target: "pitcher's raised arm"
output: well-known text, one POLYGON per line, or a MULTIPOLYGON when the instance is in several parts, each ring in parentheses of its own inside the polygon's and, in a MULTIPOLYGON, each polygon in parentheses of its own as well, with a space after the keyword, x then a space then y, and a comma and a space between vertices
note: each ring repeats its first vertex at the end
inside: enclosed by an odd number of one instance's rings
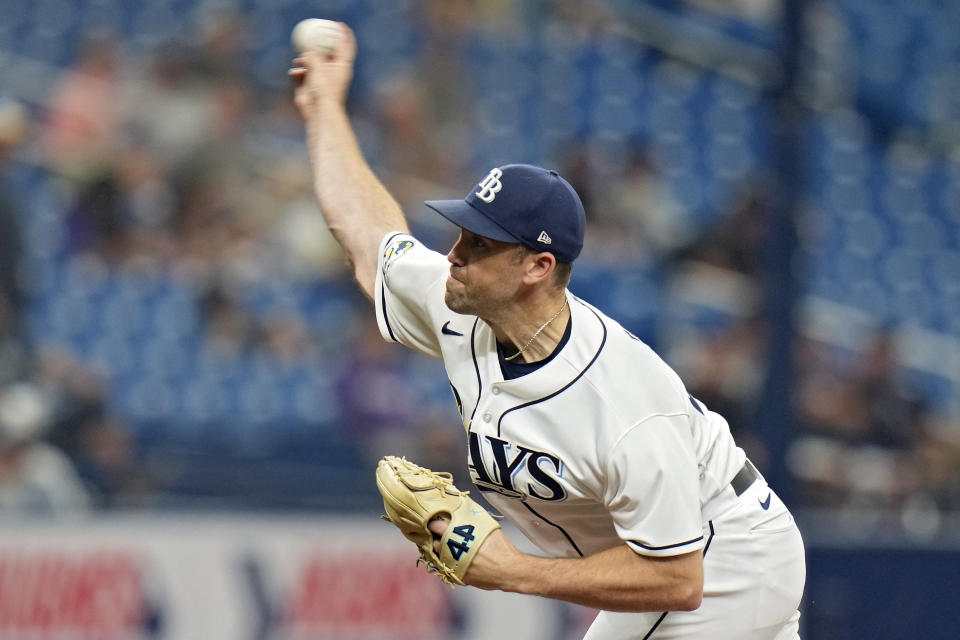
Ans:
POLYGON ((356 44, 352 30, 341 22, 342 36, 331 50, 324 52, 307 51, 302 53, 289 73, 295 84, 295 103, 305 123, 315 191, 321 211, 331 232, 345 250, 362 290, 371 298, 374 289, 378 246, 385 234, 391 231, 409 231, 400 206, 373 173, 363 156, 356 139, 346 111, 346 99, 353 74, 356 44))

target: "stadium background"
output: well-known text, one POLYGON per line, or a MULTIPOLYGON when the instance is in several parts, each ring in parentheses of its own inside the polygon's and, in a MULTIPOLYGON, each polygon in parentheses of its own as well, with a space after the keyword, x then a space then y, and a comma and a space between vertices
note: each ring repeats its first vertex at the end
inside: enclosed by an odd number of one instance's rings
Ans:
MULTIPOLYGON (((960 566, 960 371, 960 1, 781 0, 433 2, 397 1, 2 0, 0 35, 0 637, 191 637, 178 628, 175 581, 158 567, 181 564, 201 547, 225 557, 197 580, 236 566, 264 613, 219 637, 484 637, 470 623, 473 602, 424 631, 386 613, 366 627, 328 619, 333 608, 278 614, 258 575, 298 575, 335 585, 356 573, 330 559, 310 566, 313 548, 340 549, 347 530, 374 547, 392 548, 392 531, 364 529, 378 512, 371 462, 384 453, 401 453, 464 478, 459 423, 441 367, 384 344, 313 204, 302 125, 289 100, 290 28, 303 17, 344 19, 357 31, 360 51, 350 106, 365 153, 428 244, 445 251, 454 233, 421 205, 426 197, 459 197, 493 164, 526 160, 558 168, 583 194, 591 228, 571 286, 660 351, 698 397, 727 417, 739 442, 796 511, 810 548, 804 638, 953 638, 949 617, 960 566), (50 605, 41 616, 3 605, 21 579, 43 585, 51 565, 128 580, 137 603, 109 627, 77 622, 84 612, 50 605)), ((540 618, 547 637, 572 637, 588 613, 513 599, 540 618)))

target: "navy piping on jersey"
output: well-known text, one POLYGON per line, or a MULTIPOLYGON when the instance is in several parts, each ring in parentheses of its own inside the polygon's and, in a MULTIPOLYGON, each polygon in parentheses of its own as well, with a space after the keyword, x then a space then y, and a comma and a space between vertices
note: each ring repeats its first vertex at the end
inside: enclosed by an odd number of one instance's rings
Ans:
POLYGON ((653 551, 669 549, 688 545, 699 541, 703 539, 702 535, 694 539, 663 546, 649 546, 635 540, 626 541, 645 550, 653 551))
POLYGON ((448 383, 454 395, 455 400, 457 407, 458 413, 460 413, 462 418, 463 412, 462 400, 459 393, 455 386, 448 379, 448 383))
POLYGON ((704 558, 708 550, 714 536, 715 531, 714 526, 711 519, 708 523, 710 531, 710 534, 704 548, 703 554, 704 558))
MULTIPOLYGON (((550 399, 558 395, 576 383, 596 361, 603 349, 607 338, 607 328, 595 311, 583 305, 595 315, 603 328, 603 338, 597 351, 591 360, 577 376, 561 388, 546 396, 508 409, 499 417, 497 428, 497 436, 501 436, 502 421, 508 413, 540 403, 550 399)), ((579 304, 584 304, 578 300, 579 304)))
MULTIPOLYGON (((654 632, 663 621, 669 612, 664 612, 658 619, 650 629, 647 634, 643 636, 642 640, 649 640, 654 632)), ((710 533, 703 551, 703 556, 705 557, 714 536, 715 532, 714 526, 712 520, 708 522, 710 533)))
POLYGON ((388 317, 386 309, 386 302, 385 295, 386 283, 384 282, 381 288, 381 301, 382 313, 384 320, 386 326, 391 340, 397 342, 391 327, 388 317))
MULTIPOLYGON (((383 318, 391 340, 398 342, 393 332, 388 318, 385 294, 386 286, 386 274, 382 272, 381 301, 381 306, 383 318)), ((401 233, 396 233, 389 237, 384 246, 389 244, 393 239, 400 235, 404 235, 401 233)))
POLYGON ((657 629, 669 612, 663 612, 656 622, 647 633, 647 634, 643 636, 642 640, 648 640, 656 629, 657 629))
POLYGON ((581 558, 584 555, 568 533, 560 526, 552 522, 537 512, 525 501, 521 502, 521 504, 537 517, 543 521, 559 530, 570 543, 581 558))
POLYGON ((478 387, 477 392, 477 399, 469 420, 467 425, 471 424, 480 402, 482 390, 482 380, 476 353, 476 333, 479 322, 479 317, 477 317, 475 321, 471 334, 471 352, 477 378, 478 387))
POLYGON ((705 414, 698 401, 690 394, 688 394, 689 399, 694 408, 702 415, 706 415, 705 414))

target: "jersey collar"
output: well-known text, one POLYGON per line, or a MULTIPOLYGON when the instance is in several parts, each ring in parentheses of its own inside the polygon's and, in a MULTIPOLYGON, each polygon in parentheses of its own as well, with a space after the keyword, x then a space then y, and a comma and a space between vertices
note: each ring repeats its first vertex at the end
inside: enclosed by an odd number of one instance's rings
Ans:
POLYGON ((477 351, 478 365, 486 371, 485 379, 491 381, 491 386, 511 395, 521 401, 533 401, 559 392, 577 380, 594 362, 605 344, 607 329, 600 314, 592 307, 567 291, 568 302, 570 307, 572 328, 569 340, 549 361, 539 368, 519 378, 504 380, 500 366, 495 334, 485 322, 477 323, 477 351))

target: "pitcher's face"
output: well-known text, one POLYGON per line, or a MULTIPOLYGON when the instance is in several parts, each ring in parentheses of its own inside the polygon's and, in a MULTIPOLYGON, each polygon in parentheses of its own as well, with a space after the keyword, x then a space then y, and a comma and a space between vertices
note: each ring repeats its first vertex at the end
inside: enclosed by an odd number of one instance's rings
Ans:
POLYGON ((524 262, 517 244, 501 242, 475 234, 465 229, 461 229, 460 237, 447 256, 451 264, 449 276, 446 281, 445 302, 450 309, 458 313, 488 318, 513 302, 521 286, 524 270, 524 262))

